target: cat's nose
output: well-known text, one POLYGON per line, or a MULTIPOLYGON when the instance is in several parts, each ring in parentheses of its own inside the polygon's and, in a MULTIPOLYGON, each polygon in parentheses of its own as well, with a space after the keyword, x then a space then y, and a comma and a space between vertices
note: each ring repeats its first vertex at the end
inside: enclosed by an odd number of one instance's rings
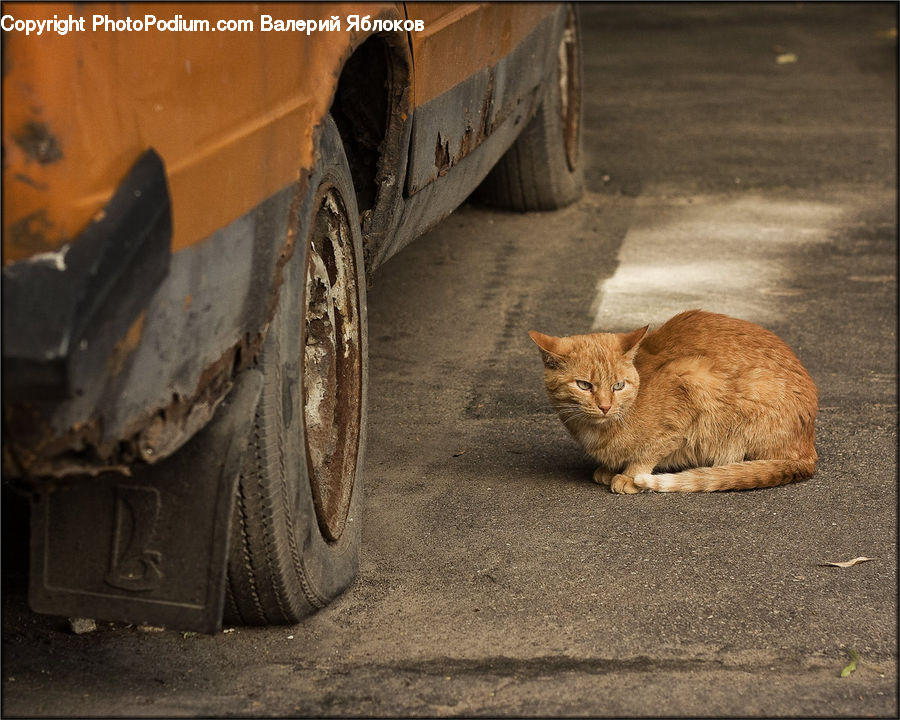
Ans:
POLYGON ((599 410, 605 415, 606 414, 607 414, 611 406, 609 405, 598 405, 599 410))

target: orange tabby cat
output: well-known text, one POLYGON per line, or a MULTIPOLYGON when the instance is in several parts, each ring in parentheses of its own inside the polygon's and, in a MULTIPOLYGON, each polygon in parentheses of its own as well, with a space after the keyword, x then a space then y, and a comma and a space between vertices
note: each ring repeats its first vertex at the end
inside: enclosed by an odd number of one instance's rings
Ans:
POLYGON ((642 490, 694 492, 769 487, 813 476, 817 457, 813 436, 818 394, 814 383, 793 352, 777 336, 755 324, 718 314, 695 310, 678 314, 652 333, 645 327, 623 334, 602 333, 559 338, 529 332, 543 352, 545 387, 565 427, 601 465, 594 474, 594 481, 608 485, 615 493, 636 493, 642 490))

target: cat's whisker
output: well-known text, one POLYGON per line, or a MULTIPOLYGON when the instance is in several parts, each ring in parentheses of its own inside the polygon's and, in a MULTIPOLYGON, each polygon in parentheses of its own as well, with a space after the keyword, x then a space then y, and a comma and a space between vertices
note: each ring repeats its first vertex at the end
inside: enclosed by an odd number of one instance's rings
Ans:
POLYGON ((558 409, 559 414, 587 414, 583 408, 574 407, 572 408, 562 408, 558 409))
POLYGON ((588 414, 584 407, 574 405, 576 406, 561 407, 557 407, 558 414, 588 414))
POLYGON ((577 405, 564 408, 557 407, 558 414, 564 425, 568 427, 573 421, 586 419, 590 421, 596 421, 603 418, 599 413, 591 412, 583 407, 577 405))

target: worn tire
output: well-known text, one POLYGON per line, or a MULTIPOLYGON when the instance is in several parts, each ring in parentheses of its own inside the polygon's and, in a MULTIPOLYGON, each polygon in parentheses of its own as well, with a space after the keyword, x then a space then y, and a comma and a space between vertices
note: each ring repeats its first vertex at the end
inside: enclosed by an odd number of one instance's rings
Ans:
POLYGON ((582 104, 581 99, 582 73, 580 31, 576 9, 571 3, 567 8, 566 20, 560 36, 557 67, 548 79, 544 92, 544 97, 534 117, 478 188, 475 199, 488 205, 516 211, 533 211, 554 210, 568 205, 581 197, 583 189, 582 130, 582 104))
POLYGON ((351 175, 337 127, 328 116, 318 143, 319 162, 299 211, 300 228, 307 228, 306 237, 298 240, 292 257, 285 266, 279 302, 257 363, 265 378, 241 472, 234 505, 224 620, 233 624, 267 625, 292 624, 325 605, 351 584, 357 573, 361 523, 360 475, 365 445, 367 352, 365 298, 360 225, 351 175))

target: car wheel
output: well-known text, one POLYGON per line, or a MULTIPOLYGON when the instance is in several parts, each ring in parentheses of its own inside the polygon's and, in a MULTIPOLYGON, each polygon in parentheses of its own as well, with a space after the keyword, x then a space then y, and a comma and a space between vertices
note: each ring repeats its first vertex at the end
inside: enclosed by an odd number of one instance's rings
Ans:
POLYGON ((578 18, 574 6, 570 4, 567 8, 566 22, 558 47, 556 71, 551 74, 542 102, 536 114, 518 138, 482 183, 477 192, 477 199, 489 205, 518 211, 551 210, 566 206, 579 198, 583 188, 581 87, 582 83, 581 50, 578 18))
POLYGON ((363 461, 366 408, 367 349, 364 281, 360 224, 350 171, 337 127, 328 116, 319 143, 319 164, 310 181, 310 202, 304 202, 300 212, 308 217, 306 242, 299 241, 284 271, 279 303, 257 362, 265 379, 241 472, 234 505, 225 610, 226 623, 261 625, 292 624, 330 602, 352 582, 357 572, 361 521, 360 473, 363 461))

